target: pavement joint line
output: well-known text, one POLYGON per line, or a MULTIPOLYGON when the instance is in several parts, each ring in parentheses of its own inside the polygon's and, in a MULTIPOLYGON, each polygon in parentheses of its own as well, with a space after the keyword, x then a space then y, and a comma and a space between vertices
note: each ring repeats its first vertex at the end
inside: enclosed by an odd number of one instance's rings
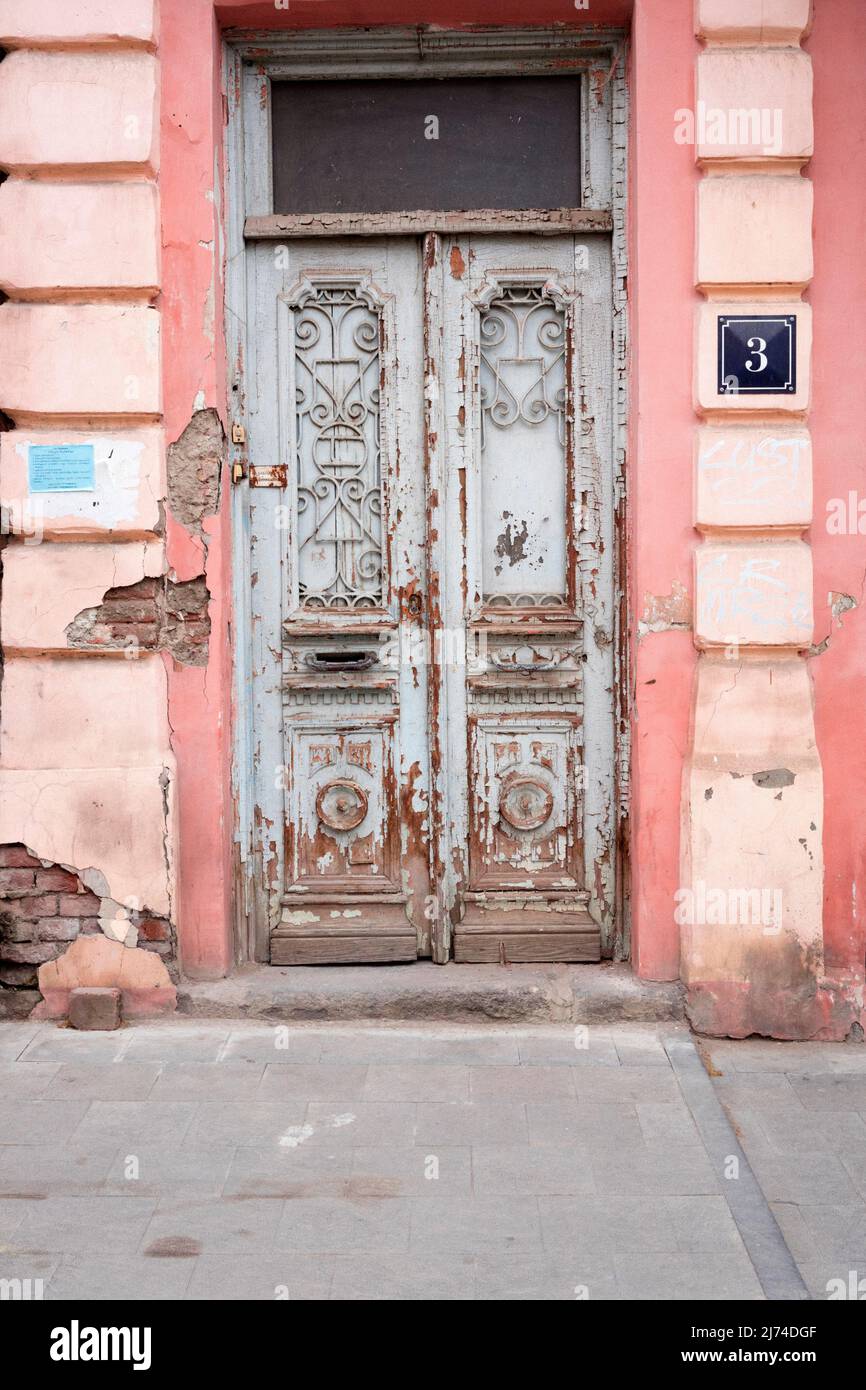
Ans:
POLYGON ((811 1300, 811 1296, 776 1220, 691 1037, 665 1037, 664 1045, 678 1083, 714 1169, 722 1175, 728 1159, 733 1156, 738 1160, 738 1179, 722 1178, 722 1192, 767 1299, 773 1301, 811 1300))

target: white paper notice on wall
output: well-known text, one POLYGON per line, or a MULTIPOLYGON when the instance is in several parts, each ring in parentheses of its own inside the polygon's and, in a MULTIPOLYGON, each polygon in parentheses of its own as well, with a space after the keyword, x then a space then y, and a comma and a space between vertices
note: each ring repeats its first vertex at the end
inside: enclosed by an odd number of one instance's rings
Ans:
POLYGON ((66 492, 91 492, 95 490, 95 458, 93 444, 68 444, 32 445, 28 447, 28 489, 31 494, 66 492))
POLYGON ((62 518, 65 529, 75 530, 78 521, 88 528, 146 531, 158 523, 158 439, 155 432, 140 431, 138 439, 105 434, 74 438, 27 438, 22 429, 0 436, 0 452, 6 456, 3 483, 7 505, 21 505, 15 499, 26 498, 31 512, 38 508, 39 519, 48 523, 62 518), (87 451, 70 456, 68 449, 87 451), (11 440, 10 435, 24 436, 11 440))

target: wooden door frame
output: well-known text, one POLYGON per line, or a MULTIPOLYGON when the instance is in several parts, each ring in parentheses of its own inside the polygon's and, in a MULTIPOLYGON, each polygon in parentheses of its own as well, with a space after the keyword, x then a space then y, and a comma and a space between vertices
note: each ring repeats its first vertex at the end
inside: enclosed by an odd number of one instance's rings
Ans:
MULTIPOLYGON (((244 432, 245 376, 254 357, 254 332, 248 316, 248 243, 314 236, 407 235, 416 237, 463 232, 561 233, 602 232, 611 234, 614 351, 612 360, 614 551, 612 563, 614 641, 618 674, 615 683, 615 833, 604 854, 614 918, 601 924, 604 955, 628 956, 627 849, 630 700, 625 560, 628 403, 627 246, 626 206, 628 117, 627 38, 620 30, 541 28, 450 31, 411 28, 225 33, 223 49, 224 88, 227 94, 226 165, 226 328, 229 390, 228 417, 239 429, 231 441, 232 477, 247 478, 249 463, 244 432), (441 214, 418 210, 380 216, 334 215, 274 216, 272 203, 270 97, 272 80, 307 80, 563 74, 581 75, 581 208, 441 214)), ((282 836, 266 832, 278 815, 282 796, 254 774, 256 742, 255 706, 268 675, 254 672, 249 488, 244 482, 232 489, 233 601, 235 668, 232 774, 234 809, 235 942, 238 959, 267 961, 282 868, 282 836)), ((425 481, 431 537, 436 535, 435 510, 444 464, 435 441, 443 439, 435 419, 437 394, 430 384, 436 366, 432 349, 427 353, 425 481)), ((432 761, 445 776, 437 730, 444 691, 444 672, 430 667, 432 761)), ((434 883, 443 881, 443 799, 433 795, 431 809, 431 865, 434 883)), ((443 964, 449 957, 449 903, 443 898, 434 920, 433 958, 443 964)), ((428 609, 431 632, 441 620, 433 581, 441 558, 434 545, 429 554, 428 609)))

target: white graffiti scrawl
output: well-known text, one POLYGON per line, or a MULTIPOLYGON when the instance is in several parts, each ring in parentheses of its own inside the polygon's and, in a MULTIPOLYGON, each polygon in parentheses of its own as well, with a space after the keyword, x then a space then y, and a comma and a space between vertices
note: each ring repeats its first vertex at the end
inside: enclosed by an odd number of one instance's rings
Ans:
POLYGON ((769 640, 788 640, 792 634, 805 641, 811 640, 812 618, 810 597, 805 587, 790 584, 784 574, 781 557, 771 555, 741 554, 734 550, 716 550, 699 559, 698 605, 701 631, 722 634, 762 634, 769 640))
POLYGON ((769 497, 796 496, 800 488, 804 449, 809 445, 807 438, 767 436, 759 439, 751 438, 739 439, 725 436, 705 445, 699 454, 698 465, 703 479, 713 496, 722 501, 732 501, 757 507, 769 497))

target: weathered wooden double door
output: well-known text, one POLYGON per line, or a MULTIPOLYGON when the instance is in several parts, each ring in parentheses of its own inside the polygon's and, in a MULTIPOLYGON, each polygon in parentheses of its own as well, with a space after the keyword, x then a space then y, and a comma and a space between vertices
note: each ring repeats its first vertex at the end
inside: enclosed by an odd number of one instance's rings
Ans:
POLYGON ((415 960, 502 961, 597 960, 614 911, 613 498, 611 447, 612 358, 610 248, 605 236, 427 235, 423 237, 316 239, 257 245, 250 253, 253 361, 247 363, 253 644, 252 745, 263 853, 261 871, 269 959, 276 964, 415 960))

